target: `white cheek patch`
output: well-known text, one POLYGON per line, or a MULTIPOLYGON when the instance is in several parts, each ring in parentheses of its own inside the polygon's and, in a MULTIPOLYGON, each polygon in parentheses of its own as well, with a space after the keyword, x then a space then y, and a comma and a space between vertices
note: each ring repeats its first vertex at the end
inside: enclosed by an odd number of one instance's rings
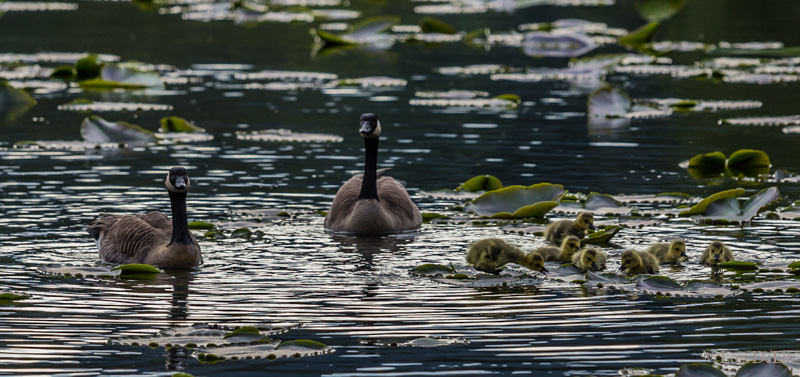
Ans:
POLYGON ((185 188, 181 189, 176 188, 170 181, 169 176, 169 172, 166 178, 165 183, 165 184, 168 190, 172 192, 175 192, 180 193, 188 191, 189 185, 189 179, 187 176, 186 180, 186 184, 185 188))
POLYGON ((376 122, 376 129, 369 135, 364 137, 370 139, 379 137, 381 133, 381 125, 379 120, 377 121, 376 122))

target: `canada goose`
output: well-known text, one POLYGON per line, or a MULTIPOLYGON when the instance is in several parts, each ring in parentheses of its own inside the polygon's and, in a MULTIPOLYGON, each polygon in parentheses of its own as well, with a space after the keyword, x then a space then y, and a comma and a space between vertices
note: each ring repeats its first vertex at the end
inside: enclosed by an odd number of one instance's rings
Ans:
POLYGON ((572 257, 580 248, 580 241, 575 235, 569 235, 563 238, 560 249, 555 247, 545 247, 534 250, 543 257, 545 261, 567 262, 568 263, 572 261, 572 257))
POLYGON ((385 170, 376 171, 379 139, 381 132, 381 123, 374 114, 368 113, 361 116, 360 134, 364 139, 366 155, 364 174, 354 176, 342 185, 338 191, 325 220, 325 228, 330 230, 360 234, 384 234, 416 229, 421 225, 422 219, 419 209, 410 198, 403 184, 389 176, 380 176, 385 170))
POLYGON ((169 170, 165 183, 171 200, 172 222, 164 213, 154 211, 141 215, 106 215, 92 222, 86 230, 96 241, 101 259, 106 262, 119 264, 142 263, 160 267, 195 267, 203 262, 198 242, 188 228, 186 198, 190 183, 185 167, 174 167, 169 170))
POLYGON ((541 255, 535 252, 525 253, 517 247, 497 238, 490 238, 477 241, 470 245, 468 249, 466 258, 467 262, 474 266, 477 270, 493 274, 499 274, 502 269, 506 264, 511 263, 518 264, 535 271, 548 272, 544 265, 544 260, 541 255))
POLYGON ((594 215, 590 212, 583 212, 578 214, 575 221, 569 220, 561 220, 548 225, 544 232, 544 234, 547 240, 557 245, 561 245, 562 239, 565 235, 573 235, 580 239, 584 238, 587 229, 595 229, 594 224, 594 215))
POLYGON ((713 241, 703 252, 700 259, 700 263, 706 265, 717 265, 717 264, 734 260, 734 257, 732 251, 720 241, 713 241))
POLYGON ((655 274, 659 272, 659 264, 658 260, 655 256, 648 252, 633 250, 626 250, 621 257, 621 264, 619 270, 623 271, 627 274, 655 274))
POLYGON ((650 246, 647 251, 658 259, 659 262, 664 263, 677 263, 688 260, 688 257, 686 253, 686 244, 684 240, 680 239, 676 239, 669 243, 658 243, 650 246))
POLYGON ((600 271, 606 269, 606 261, 607 257, 604 252, 598 251, 593 248, 584 248, 573 255, 573 264, 579 269, 583 271, 600 271))

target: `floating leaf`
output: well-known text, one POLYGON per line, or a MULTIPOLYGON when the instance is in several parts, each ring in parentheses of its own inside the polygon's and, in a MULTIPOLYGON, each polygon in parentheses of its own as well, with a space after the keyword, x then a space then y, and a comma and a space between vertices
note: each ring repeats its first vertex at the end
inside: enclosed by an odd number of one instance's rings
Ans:
POLYGON ((190 229, 194 229, 207 230, 214 229, 214 225, 210 223, 201 221, 193 221, 188 223, 188 228, 190 229))
POLYGON ((587 104, 587 111, 590 122, 600 122, 601 124, 608 119, 633 119, 666 116, 670 114, 672 110, 659 110, 648 106, 636 105, 634 106, 629 96, 623 91, 619 89, 608 87, 603 87, 593 92, 589 97, 587 104))
POLYGON ((135 146, 140 145, 155 143, 156 139, 153 133, 138 126, 123 121, 115 122, 110 122, 98 116, 91 116, 83 120, 81 127, 81 134, 84 140, 91 143, 123 143, 135 146))
POLYGON ((94 79, 100 76, 102 64, 98 62, 98 57, 95 55, 89 55, 75 62, 75 77, 77 81, 81 81, 85 80, 94 79))
POLYGON ((420 22, 421 32, 426 33, 455 34, 456 30, 450 25, 440 20, 430 17, 426 17, 420 22))
POLYGON ((619 39, 619 44, 629 46, 636 49, 639 49, 646 44, 652 42, 653 39, 660 26, 660 22, 650 22, 624 36, 619 39))
POLYGON ((723 174, 725 170, 726 156, 720 151, 697 155, 689 160, 688 167, 689 173, 694 177, 699 179, 704 178, 710 178, 717 177, 723 174))
POLYGON ((743 149, 735 152, 730 156, 727 162, 727 167, 730 175, 735 177, 742 176, 756 177, 769 174, 770 160, 768 156, 765 152, 758 150, 743 149))
POLYGON ((704 363, 692 363, 681 366, 677 373, 676 371, 675 377, 726 377, 725 373, 714 367, 710 364, 704 363))
POLYGON ((86 99, 77 99, 68 103, 58 106, 58 110, 85 112, 106 112, 129 111, 168 111, 172 109, 171 105, 158 104, 140 103, 108 102, 96 102, 86 99))
POLYGON ((22 294, 18 294, 10 292, 0 292, 0 305, 4 305, 7 302, 22 300, 27 299, 29 296, 22 294))
POLYGON ((730 261, 728 262, 719 263, 719 267, 724 268, 729 270, 740 271, 754 271, 759 269, 756 264, 752 262, 740 261, 730 261))
POLYGON ((235 230, 231 233, 231 237, 235 237, 249 239, 252 237, 253 232, 250 230, 246 228, 239 228, 235 230))
POLYGON ((185 119, 175 116, 165 117, 160 120, 161 127, 159 128, 159 132, 166 133, 174 132, 187 133, 200 133, 205 132, 205 129, 199 127, 190 122, 185 119))
POLYGON ((71 81, 76 79, 77 73, 76 69, 73 66, 66 65, 60 66, 55 68, 51 73, 49 78, 57 79, 65 81, 71 81))
POLYGON ((298 340, 284 342, 282 342, 275 348, 277 349, 295 348, 310 349, 320 350, 328 347, 324 344, 316 341, 305 339, 298 340))
POLYGON ((781 126, 800 125, 800 115, 792 115, 788 116, 757 117, 734 118, 723 119, 718 122, 721 124, 744 126, 781 126))
POLYGON ((634 3, 635 8, 642 18, 650 22, 663 21, 670 18, 682 9, 688 0, 636 0, 634 3))
POLYGON ((733 197, 725 197, 714 201, 708 204, 702 218, 713 220, 737 221, 742 222, 749 221, 759 213, 780 199, 780 194, 777 187, 770 187, 762 190, 748 199, 744 204, 740 206, 739 201, 733 197))
POLYGON ((709 204, 713 203, 715 201, 725 198, 736 198, 744 194, 745 190, 742 188, 736 188, 738 189, 733 189, 716 193, 704 199, 700 202, 692 207, 688 210, 683 211, 678 214, 680 216, 688 216, 704 214, 709 204))
POLYGON ((566 32, 560 33, 554 33, 535 31, 525 34, 521 44, 523 51, 526 55, 538 57, 572 57, 582 55, 598 47, 592 38, 583 34, 566 32))
POLYGON ((430 222, 431 220, 438 219, 450 219, 450 217, 445 215, 434 213, 422 213, 422 217, 424 222, 430 222))
POLYGON ((438 274, 443 275, 451 274, 455 274, 457 272, 454 268, 442 265, 434 264, 424 264, 409 270, 411 272, 423 275, 428 275, 433 276, 438 274))
POLYGON ((159 74, 155 72, 141 70, 140 68, 133 66, 113 64, 108 64, 102 68, 99 79, 84 80, 79 82, 81 87, 104 89, 108 88, 137 89, 153 87, 159 88, 164 86, 159 74))
POLYGON ((5 81, 0 81, 0 114, 5 115, 6 118, 13 119, 27 111, 37 103, 28 93, 13 87, 5 81))
POLYGON ((131 274, 157 274, 162 272, 161 270, 151 265, 145 264, 137 264, 130 264, 120 265, 113 268, 112 267, 112 271, 119 270, 122 275, 131 274))
POLYGON ((799 261, 789 264, 788 267, 790 269, 800 269, 800 261, 799 261))
POLYGON ((480 175, 472 178, 465 182, 456 189, 458 189, 470 192, 486 191, 490 191, 499 189, 503 187, 501 181, 497 178, 491 175, 480 175))
POLYGON ((597 244, 608 243, 612 237, 618 233, 622 228, 618 226, 606 226, 606 227, 587 234, 587 237, 580 241, 582 245, 587 244, 597 244))
POLYGON ((382 37, 381 33, 389 29, 400 21, 397 17, 375 17, 366 20, 352 27, 349 33, 338 35, 317 29, 313 30, 324 44, 336 46, 352 46, 360 44, 368 44, 383 43, 392 38, 387 35, 382 37))
POLYGON ((792 377, 791 370, 786 366, 780 363, 768 362, 749 362, 740 368, 735 377, 792 377))
POLYGON ((489 216, 495 218, 520 218, 535 217, 542 218, 545 214, 558 205, 557 200, 565 193, 564 186, 555 184, 541 183, 530 186, 512 186, 487 192, 476 198, 466 206, 466 210, 474 212, 481 216, 489 216))
POLYGON ((248 338, 253 338, 260 339, 264 338, 257 328, 250 326, 243 326, 223 336, 223 339, 226 339, 234 337, 243 338, 241 337, 248 338))
POLYGON ((296 343, 290 342, 288 346, 280 347, 281 341, 276 341, 268 343, 253 343, 245 345, 239 345, 211 348, 213 349, 198 349, 195 355, 200 362, 207 363, 212 363, 224 360, 259 359, 264 359, 273 360, 277 358, 299 357, 324 354, 332 352, 332 348, 325 346, 321 348, 317 347, 322 343, 306 340, 301 340, 296 343))
POLYGON ((340 142, 344 139, 338 135, 315 133, 298 133, 285 129, 269 129, 256 132, 248 133, 237 133, 237 138, 241 140, 273 142, 288 142, 311 143, 335 143, 340 142))

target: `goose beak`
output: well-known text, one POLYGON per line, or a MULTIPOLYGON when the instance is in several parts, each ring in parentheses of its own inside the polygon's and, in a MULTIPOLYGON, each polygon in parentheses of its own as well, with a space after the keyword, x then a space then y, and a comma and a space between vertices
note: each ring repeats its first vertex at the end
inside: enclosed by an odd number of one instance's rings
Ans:
POLYGON ((621 271, 625 270, 625 266, 623 265, 621 265, 619 269, 619 271, 621 271))
POLYGON ((372 131, 370 123, 367 121, 363 122, 361 122, 360 134, 365 136, 371 134, 372 131))
POLYGON ((175 182, 174 187, 177 189, 181 190, 186 188, 186 181, 185 177, 180 177, 180 176, 175 178, 175 182))
POLYGON ((593 270, 599 270, 598 265, 594 262, 592 262, 592 266, 593 270))
POLYGON ((596 230, 596 228, 594 224, 590 224, 589 227, 589 229, 594 230, 596 230))
POLYGON ((548 273, 548 271, 546 267, 542 267, 541 271, 539 272, 546 273, 544 274, 548 273))

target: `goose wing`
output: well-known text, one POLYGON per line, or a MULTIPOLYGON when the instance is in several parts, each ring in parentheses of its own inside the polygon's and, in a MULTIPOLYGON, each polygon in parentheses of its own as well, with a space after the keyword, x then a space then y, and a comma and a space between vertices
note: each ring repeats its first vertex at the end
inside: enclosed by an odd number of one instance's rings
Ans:
POLYGON ((378 194, 381 204, 387 212, 391 213, 393 217, 396 221, 398 230, 405 230, 414 229, 420 226, 422 222, 421 214, 417 206, 411 199, 403 184, 391 177, 383 176, 378 179, 377 184, 378 194))
POLYGON ((345 230, 347 221, 354 208, 359 196, 364 175, 360 174, 354 176, 343 184, 337 192, 331 206, 330 210, 325 219, 325 228, 337 231, 345 230))
POLYGON ((171 232, 172 228, 172 224, 170 220, 164 213, 156 211, 152 211, 145 214, 139 215, 138 217, 154 228, 164 230, 171 232))
MULTIPOLYGON (((169 233, 153 227, 149 223, 137 216, 115 216, 117 220, 105 226, 100 232, 98 242, 99 254, 104 261, 112 263, 130 263, 143 260, 151 252, 159 246, 166 245, 169 241, 169 233)), ((105 219, 96 220, 90 227, 105 219)))

